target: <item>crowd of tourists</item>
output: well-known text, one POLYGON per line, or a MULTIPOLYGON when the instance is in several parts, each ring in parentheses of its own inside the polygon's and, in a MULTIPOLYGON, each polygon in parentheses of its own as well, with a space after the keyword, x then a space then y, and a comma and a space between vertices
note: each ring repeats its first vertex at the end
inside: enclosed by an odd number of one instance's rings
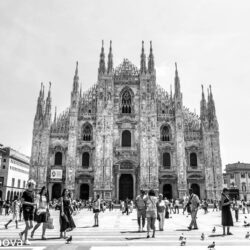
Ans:
MULTIPOLYGON (((0 215, 4 214, 6 216, 12 213, 12 219, 6 222, 5 227, 7 230, 10 223, 15 222, 17 230, 19 228, 18 223, 23 218, 25 222, 25 229, 18 234, 26 246, 31 244, 27 237, 30 230, 30 238, 32 239, 37 229, 42 225, 42 232, 41 239, 46 240, 45 234, 47 228, 53 228, 53 219, 50 214, 51 209, 59 209, 60 238, 67 238, 67 233, 73 230, 76 226, 73 217, 84 208, 94 213, 94 223, 93 227, 99 227, 99 214, 107 210, 112 211, 115 205, 115 201, 103 201, 98 194, 94 199, 86 201, 80 200, 74 200, 72 194, 69 190, 64 189, 59 199, 51 201, 50 202, 47 189, 44 185, 36 195, 34 188, 36 183, 30 179, 27 184, 28 188, 23 193, 21 198, 15 196, 12 202, 0 200, 0 215)), ((179 214, 181 209, 183 214, 191 217, 190 223, 187 228, 190 230, 198 230, 197 215, 198 209, 203 209, 205 215, 209 212, 208 207, 212 208, 212 211, 216 211, 221 210, 222 218, 223 235, 231 235, 230 227, 234 225, 231 210, 233 210, 236 222, 239 220, 239 211, 242 211, 243 214, 250 213, 250 202, 240 201, 234 199, 230 199, 228 189, 224 188, 221 197, 221 201, 200 200, 198 196, 194 193, 192 189, 189 189, 189 195, 182 200, 176 199, 168 199, 161 194, 156 195, 154 190, 145 191, 141 190, 133 203, 132 199, 127 198, 123 201, 119 201, 121 213, 128 215, 132 213, 136 208, 138 229, 139 232, 146 232, 146 237, 150 239, 150 232, 152 232, 151 238, 155 238, 156 226, 158 220, 159 231, 164 231, 164 223, 165 219, 172 218, 171 214, 179 214)))

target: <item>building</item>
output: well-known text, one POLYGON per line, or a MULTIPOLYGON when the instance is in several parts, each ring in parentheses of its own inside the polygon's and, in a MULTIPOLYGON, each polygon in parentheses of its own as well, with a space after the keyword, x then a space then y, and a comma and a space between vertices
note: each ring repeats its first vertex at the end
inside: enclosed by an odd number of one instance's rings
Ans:
POLYGON ((224 175, 224 182, 226 187, 229 188, 234 188, 239 190, 239 198, 245 200, 250 200, 250 164, 238 162, 237 163, 229 164, 226 165, 226 172, 224 175))
POLYGON ((174 93, 168 92, 156 84, 156 74, 152 44, 150 42, 150 50, 147 64, 143 42, 141 52, 139 69, 127 59, 114 69, 112 47, 111 41, 106 66, 104 48, 103 43, 101 49, 98 72, 98 82, 88 90, 84 92, 79 88, 78 63, 77 63, 72 87, 70 107, 58 116, 51 117, 51 87, 45 102, 43 83, 39 94, 34 122, 30 175, 37 180, 39 187, 47 185, 52 198, 58 198, 64 186, 73 191, 76 198, 87 199, 98 193, 105 199, 116 199, 135 198, 140 189, 148 190, 152 188, 169 198, 184 197, 189 186, 202 198, 219 199, 222 187, 222 170, 220 152, 219 131, 211 85, 208 91, 207 101, 202 87, 200 107, 200 116, 191 112, 183 104, 183 96, 176 64, 174 83, 174 93))
POLYGON ((1 161, 0 170, 0 197, 4 200, 13 200, 14 196, 16 195, 20 196, 22 192, 26 187, 26 184, 29 178, 30 162, 30 158, 27 156, 9 147, 2 147, 0 150, 0 157, 1 161))

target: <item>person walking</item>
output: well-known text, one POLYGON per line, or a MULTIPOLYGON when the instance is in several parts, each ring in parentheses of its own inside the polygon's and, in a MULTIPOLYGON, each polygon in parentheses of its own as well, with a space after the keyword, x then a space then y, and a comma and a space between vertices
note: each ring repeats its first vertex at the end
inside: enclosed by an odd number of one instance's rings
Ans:
POLYGON ((45 236, 46 226, 47 221, 48 217, 49 210, 48 195, 47 189, 44 185, 41 190, 37 196, 36 200, 37 206, 35 217, 37 223, 34 228, 31 232, 31 238, 33 238, 35 231, 39 228, 41 224, 43 224, 42 231, 42 240, 46 240, 45 236))
POLYGON ((174 204, 174 213, 177 214, 178 213, 179 215, 179 206, 180 204, 178 199, 175 199, 174 204))
POLYGON ((23 235, 25 236, 24 245, 30 245, 30 243, 28 240, 28 231, 33 228, 34 212, 34 207, 36 206, 35 199, 35 195, 34 190, 35 184, 36 184, 34 180, 29 180, 27 184, 28 188, 28 189, 25 190, 22 195, 21 201, 23 209, 23 216, 25 223, 25 230, 19 233, 21 240, 23 235))
POLYGON ((166 205, 165 201, 163 199, 163 195, 161 194, 159 194, 159 199, 157 203, 157 217, 159 221, 159 230, 162 231, 164 230, 165 213, 166 205))
POLYGON ((69 197, 69 193, 68 189, 64 189, 62 193, 62 195, 60 199, 61 203, 61 207, 60 214, 61 221, 60 226, 61 224, 60 233, 60 238, 64 237, 65 239, 66 237, 66 232, 69 231, 73 230, 76 227, 73 219, 71 215, 72 211, 71 202, 71 198, 69 197))
POLYGON ((233 199, 233 209, 235 212, 235 218, 236 222, 238 222, 239 216, 239 205, 237 201, 238 200, 233 199))
POLYGON ((232 201, 230 201, 228 194, 229 194, 229 190, 226 188, 224 188, 222 192, 221 199, 222 222, 223 230, 223 235, 226 235, 225 232, 226 226, 227 228, 227 235, 233 235, 232 234, 230 231, 230 227, 233 226, 233 221, 231 212, 230 208, 232 203, 232 201))
MULTIPOLYGON (((189 196, 190 194, 189 200, 186 206, 188 207, 188 206, 190 207, 191 217, 191 221, 189 226, 188 227, 189 230, 192 230, 193 225, 194 226, 194 230, 198 229, 197 223, 196 219, 198 210, 200 203, 199 197, 195 194, 194 195, 193 190, 191 187, 189 190, 189 196)), ((187 210, 189 210, 188 208, 187 210)))
POLYGON ((124 203, 124 212, 123 210, 122 214, 127 213, 128 216, 129 214, 129 200, 127 197, 124 203))
POLYGON ((9 211, 11 204, 10 206, 10 202, 8 199, 5 203, 5 216, 9 215, 9 211))
POLYGON ((135 206, 137 210, 137 218, 138 228, 138 232, 143 231, 144 231, 145 222, 146 216, 146 208, 145 197, 145 193, 142 189, 140 192, 140 195, 136 197, 135 204, 135 206))
POLYGON ((13 221, 15 221, 16 225, 16 229, 18 229, 18 224, 19 210, 20 204, 18 200, 18 196, 16 194, 14 197, 13 205, 12 203, 13 209, 12 207, 13 212, 13 216, 11 220, 7 221, 9 222, 5 224, 5 228, 8 229, 8 225, 13 221))
POLYGON ((150 233, 150 227, 153 231, 152 238, 155 238, 155 221, 157 217, 157 207, 156 205, 157 201, 157 197, 155 196, 155 192, 152 188, 150 191, 149 189, 148 195, 145 200, 146 202, 146 208, 147 226, 147 238, 150 238, 149 231, 150 233))
POLYGON ((99 227, 99 217, 100 209, 101 209, 100 207, 101 203, 99 193, 98 195, 97 193, 96 198, 93 203, 93 207, 94 219, 94 226, 92 227, 99 227))

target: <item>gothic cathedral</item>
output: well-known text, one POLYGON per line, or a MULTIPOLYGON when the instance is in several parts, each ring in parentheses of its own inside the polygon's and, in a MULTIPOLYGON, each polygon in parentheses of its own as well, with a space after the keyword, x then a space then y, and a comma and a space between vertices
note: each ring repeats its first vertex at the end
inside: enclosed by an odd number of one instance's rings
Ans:
POLYGON ((222 186, 222 169, 220 151, 219 130, 214 101, 210 85, 206 101, 202 85, 202 92, 200 106, 200 116, 193 113, 183 105, 181 88, 177 65, 175 65, 174 94, 171 88, 169 93, 156 84, 156 73, 152 45, 150 41, 150 50, 147 64, 143 41, 140 62, 140 70, 126 58, 115 70, 113 64, 112 43, 110 42, 107 67, 105 61, 104 47, 102 43, 98 72, 98 82, 87 91, 83 92, 79 87, 78 64, 77 62, 73 83, 70 107, 58 116, 51 117, 51 87, 45 102, 44 95, 44 87, 42 83, 37 103, 37 108, 34 121, 30 177, 36 180, 39 188, 44 185, 48 187, 50 198, 59 198, 63 188, 67 188, 73 192, 75 198, 87 200, 99 193, 102 198, 120 200, 127 198, 134 199, 141 189, 145 190, 154 189, 168 198, 183 198, 187 193, 188 188, 192 187, 201 198, 219 199, 222 186))

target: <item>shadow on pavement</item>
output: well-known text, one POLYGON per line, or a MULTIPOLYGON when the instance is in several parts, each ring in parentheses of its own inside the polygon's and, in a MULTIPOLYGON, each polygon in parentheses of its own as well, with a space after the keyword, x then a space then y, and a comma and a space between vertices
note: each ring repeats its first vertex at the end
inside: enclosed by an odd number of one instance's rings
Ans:
POLYGON ((132 237, 128 238, 124 238, 127 240, 135 240, 146 239, 148 237, 132 237))
POLYGON ((214 234, 212 235, 207 236, 209 237, 223 237, 225 235, 221 234, 214 234))
POLYGON ((177 229, 174 231, 191 231, 191 230, 184 228, 186 229, 177 229))

